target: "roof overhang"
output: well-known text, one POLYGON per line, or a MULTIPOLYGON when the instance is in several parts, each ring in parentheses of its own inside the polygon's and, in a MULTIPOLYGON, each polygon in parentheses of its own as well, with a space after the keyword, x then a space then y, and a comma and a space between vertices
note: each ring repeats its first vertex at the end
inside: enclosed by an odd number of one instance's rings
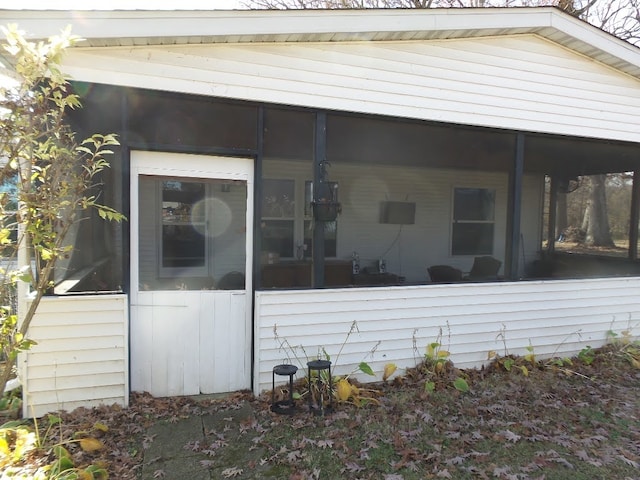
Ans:
POLYGON ((42 39, 57 34, 70 24, 73 32, 86 40, 77 47, 86 48, 226 43, 387 41, 439 40, 512 35, 535 34, 632 76, 640 79, 640 49, 603 31, 552 7, 525 7, 519 8, 420 9, 256 10, 213 11, 209 10, 156 10, 106 11, 0 10, 0 24, 16 23, 29 39, 42 39))

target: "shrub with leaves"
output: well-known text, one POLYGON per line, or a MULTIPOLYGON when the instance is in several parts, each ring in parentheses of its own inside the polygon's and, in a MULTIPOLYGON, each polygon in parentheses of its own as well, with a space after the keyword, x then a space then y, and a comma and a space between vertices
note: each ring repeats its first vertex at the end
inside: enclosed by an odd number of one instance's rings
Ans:
POLYGON ((634 339, 631 329, 626 329, 619 334, 611 330, 607 334, 609 341, 614 353, 627 361, 635 368, 640 369, 640 340, 634 339))
MULTIPOLYGON (((379 394, 378 390, 363 388, 350 377, 357 373, 362 373, 372 377, 377 376, 367 361, 361 361, 355 369, 346 375, 329 377, 329 370, 313 371, 311 377, 305 378, 301 385, 301 392, 294 392, 293 397, 298 400, 306 398, 314 408, 322 410, 323 404, 329 401, 329 394, 339 402, 347 402, 359 406, 377 402, 376 398, 379 394)), ((301 370, 306 371, 307 361, 316 359, 330 361, 333 369, 339 363, 339 359, 344 347, 352 334, 359 331, 357 323, 354 319, 337 353, 333 359, 324 347, 318 347, 317 356, 309 358, 305 347, 301 345, 291 345, 287 339, 279 336, 277 326, 273 327, 274 337, 279 344, 281 350, 285 351, 287 355, 286 363, 295 360, 301 370)), ((397 368, 396 364, 390 363, 385 365, 383 373, 383 381, 387 381, 395 372, 397 368)), ((373 355, 380 344, 379 340, 366 356, 373 355)), ((275 393, 278 397, 283 396, 283 391, 275 393)))
POLYGON ((450 359, 450 352, 442 348, 441 339, 442 333, 441 331, 436 341, 432 342, 427 345, 423 363, 416 368, 425 377, 424 388, 425 392, 432 392, 439 388, 446 388, 450 386, 461 392, 465 392, 469 391, 469 386, 467 381, 454 366, 450 359))
POLYGON ((107 470, 97 463, 87 465, 86 455, 104 449, 104 444, 94 435, 104 433, 108 428, 102 424, 96 423, 90 431, 75 432, 72 438, 63 439, 58 432, 53 436, 53 431, 58 429, 63 433, 62 419, 56 415, 49 414, 44 420, 41 431, 38 427, 38 422, 32 425, 26 421, 19 420, 6 423, 0 427, 0 469, 9 478, 32 478, 38 480, 105 480, 109 477, 107 470), (48 461, 36 467, 28 464, 30 456, 47 456, 48 461))
POLYGON ((72 247, 64 243, 70 228, 90 209, 97 209, 101 218, 120 222, 124 216, 99 201, 97 185, 99 174, 110 165, 105 158, 112 153, 111 147, 118 144, 116 136, 96 134, 80 142, 76 141, 74 133, 66 122, 66 112, 81 107, 79 97, 71 92, 67 80, 59 68, 65 50, 79 40, 67 30, 45 42, 28 42, 14 25, 1 29, 6 36, 5 51, 19 79, 17 86, 0 89, 0 251, 7 261, 4 265, 14 263, 18 251, 26 252, 27 258, 21 258, 24 269, 14 270, 3 268, 0 272, 3 306, 0 310, 0 346, 6 362, 0 366, 0 392, 4 391, 17 354, 33 345, 27 338, 28 329, 42 297, 51 286, 52 274, 58 260, 68 255, 72 247), (28 310, 19 319, 16 315, 15 293, 17 281, 27 282, 33 292, 28 310))

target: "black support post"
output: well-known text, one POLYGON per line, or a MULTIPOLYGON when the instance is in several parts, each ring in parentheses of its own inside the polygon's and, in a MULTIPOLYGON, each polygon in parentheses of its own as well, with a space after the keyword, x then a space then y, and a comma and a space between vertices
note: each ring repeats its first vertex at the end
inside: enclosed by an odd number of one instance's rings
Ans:
MULTIPOLYGON (((130 187, 131 181, 130 148, 129 144, 130 140, 129 131, 129 101, 126 89, 119 89, 120 95, 120 139, 120 166, 121 170, 120 181, 120 191, 122 195, 122 208, 121 212, 129 219, 131 218, 131 204, 130 187)), ((122 222, 120 227, 122 246, 121 261, 122 277, 121 281, 124 292, 131 294, 132 287, 130 284, 130 251, 131 247, 130 240, 130 226, 129 222, 122 222)))
POLYGON ((516 137, 516 146, 514 162, 509 178, 509 194, 507 228, 507 242, 505 264, 505 277, 511 280, 516 280, 518 276, 518 272, 520 243, 522 194, 522 181, 524 165, 524 147, 525 137, 523 133, 518 133, 516 137))
POLYGON ((253 241, 253 260, 252 271, 253 279, 253 290, 259 289, 262 283, 261 272, 261 255, 262 249, 261 244, 262 240, 261 221, 262 216, 263 168, 264 137, 265 121, 265 107, 259 106, 258 111, 256 130, 257 138, 257 152, 255 156, 254 179, 254 207, 253 238, 246 241, 253 241))
MULTIPOLYGON (((313 193, 313 201, 317 202, 321 193, 317 187, 323 179, 323 171, 322 166, 326 159, 326 129, 327 119, 326 112, 317 112, 316 116, 314 138, 313 182, 314 186, 313 193)), ((312 285, 315 288, 320 288, 324 286, 324 256, 325 224, 314 219, 313 240, 313 253, 312 258, 313 262, 312 285)))
POLYGON ((547 252, 552 254, 555 250, 555 243, 557 236, 556 228, 557 210, 558 188, 559 184, 557 176, 553 175, 550 182, 549 211, 548 217, 547 232, 548 236, 547 241, 547 252))
POLYGON ((633 177, 631 207, 630 214, 629 247, 629 258, 632 260, 637 260, 638 256, 638 230, 639 224, 640 202, 640 171, 634 171, 633 177))

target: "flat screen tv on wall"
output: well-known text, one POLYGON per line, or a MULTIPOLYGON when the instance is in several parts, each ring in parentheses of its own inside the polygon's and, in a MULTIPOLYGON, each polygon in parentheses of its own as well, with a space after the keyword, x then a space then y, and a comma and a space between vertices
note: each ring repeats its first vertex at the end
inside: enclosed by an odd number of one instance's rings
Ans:
POLYGON ((380 223, 387 224, 415 224, 415 214, 416 206, 415 202, 384 201, 385 202, 381 202, 380 217, 380 223))

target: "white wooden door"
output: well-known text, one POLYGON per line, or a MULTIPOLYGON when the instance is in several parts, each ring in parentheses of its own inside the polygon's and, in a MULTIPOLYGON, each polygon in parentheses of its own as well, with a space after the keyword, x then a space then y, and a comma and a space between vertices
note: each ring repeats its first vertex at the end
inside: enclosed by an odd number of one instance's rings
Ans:
POLYGON ((253 161, 249 159, 141 151, 132 151, 131 156, 131 245, 130 366, 132 391, 146 391, 155 396, 172 396, 227 392, 251 387, 251 289, 253 194, 253 161))

